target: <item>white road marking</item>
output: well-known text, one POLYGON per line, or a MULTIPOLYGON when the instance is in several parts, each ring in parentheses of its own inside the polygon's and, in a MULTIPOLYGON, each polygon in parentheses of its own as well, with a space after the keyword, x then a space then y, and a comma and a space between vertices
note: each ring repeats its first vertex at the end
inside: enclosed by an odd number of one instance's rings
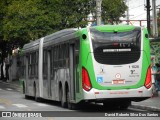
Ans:
POLYGON ((5 109, 5 107, 4 106, 0 106, 0 109, 5 109))
POLYGON ((34 104, 42 107, 49 106, 49 105, 41 103, 32 103, 34 104))
POLYGON ((11 104, 20 108, 29 107, 23 104, 11 104))
POLYGON ((12 90, 14 89, 7 88, 7 90, 11 91, 12 90))

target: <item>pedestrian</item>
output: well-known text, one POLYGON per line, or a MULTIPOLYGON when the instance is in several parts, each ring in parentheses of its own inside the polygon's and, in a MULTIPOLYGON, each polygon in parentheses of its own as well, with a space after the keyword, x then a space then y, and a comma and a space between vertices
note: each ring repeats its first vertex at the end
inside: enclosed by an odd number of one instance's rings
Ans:
POLYGON ((156 65, 157 67, 157 73, 155 79, 156 77, 155 83, 157 90, 160 91, 160 64, 157 63, 156 65))
POLYGON ((5 58, 5 68, 6 78, 6 82, 10 81, 9 80, 9 70, 10 64, 8 58, 5 58))
POLYGON ((152 87, 153 85, 152 89, 153 87, 152 92, 153 96, 157 96, 158 95, 156 85, 155 86, 156 82, 155 84, 156 79, 156 75, 158 70, 157 66, 156 66, 154 61, 154 57, 152 57, 151 60, 151 67, 152 81, 152 87))

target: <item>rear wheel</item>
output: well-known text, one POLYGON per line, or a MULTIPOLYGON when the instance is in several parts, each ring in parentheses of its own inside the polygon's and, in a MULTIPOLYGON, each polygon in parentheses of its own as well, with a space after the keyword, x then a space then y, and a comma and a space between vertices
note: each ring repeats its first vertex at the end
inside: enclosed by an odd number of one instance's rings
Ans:
POLYGON ((68 89, 65 91, 67 91, 66 96, 67 107, 72 110, 76 109, 76 105, 70 102, 70 94, 68 89))
POLYGON ((110 102, 112 101, 105 102, 107 101, 103 102, 103 107, 104 105, 105 109, 116 109, 125 110, 131 105, 131 101, 123 101, 119 100, 121 101, 114 101, 110 102))
POLYGON ((127 101, 125 102, 120 104, 120 108, 121 110, 125 110, 131 105, 131 101, 127 101))
POLYGON ((61 105, 63 108, 67 108, 67 105, 65 101, 64 100, 63 95, 63 91, 61 87, 59 92, 61 105))
POLYGON ((118 109, 119 108, 118 104, 109 102, 103 102, 103 107, 104 105, 105 109, 109 110, 110 109, 118 109))

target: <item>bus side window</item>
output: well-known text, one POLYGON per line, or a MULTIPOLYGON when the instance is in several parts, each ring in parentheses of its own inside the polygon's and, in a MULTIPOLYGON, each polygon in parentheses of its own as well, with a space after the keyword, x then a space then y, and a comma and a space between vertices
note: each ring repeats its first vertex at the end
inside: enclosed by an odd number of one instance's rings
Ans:
POLYGON ((28 75, 30 79, 31 77, 31 54, 29 54, 28 57, 28 75))
POLYGON ((47 79, 47 51, 45 49, 43 52, 43 78, 44 80, 47 79))
POLYGON ((51 66, 50 70, 51 76, 51 81, 53 79, 54 71, 54 47, 51 48, 51 52, 50 63, 51 63, 50 68, 51 66))

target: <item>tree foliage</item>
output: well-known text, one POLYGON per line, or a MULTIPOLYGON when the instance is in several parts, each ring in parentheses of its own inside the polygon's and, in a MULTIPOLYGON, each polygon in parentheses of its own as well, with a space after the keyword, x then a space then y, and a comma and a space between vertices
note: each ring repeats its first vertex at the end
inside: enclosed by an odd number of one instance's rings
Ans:
POLYGON ((157 20, 158 28, 158 35, 160 38, 160 8, 159 11, 157 15, 158 16, 157 20))
MULTIPOLYGON (((0 17, 3 16, 3 19, 0 20, 0 25, 4 27, 0 30, 1 36, 1 40, 9 41, 7 42, 10 44, 14 45, 16 44, 22 46, 26 43, 33 40, 37 39, 41 37, 62 29, 76 27, 83 27, 87 25, 87 21, 86 19, 88 14, 91 13, 95 12, 95 0, 1 0, 0 7, 4 8, 0 11, 0 17)), ((119 20, 119 17, 124 16, 124 13, 127 8, 123 1, 124 0, 103 0, 102 5, 102 18, 104 22, 112 21, 112 23, 116 22, 116 24, 119 20)))
POLYGON ((111 0, 113 1, 109 0, 103 0, 102 3, 102 18, 105 23, 112 23, 110 24, 118 23, 120 22, 119 18, 121 17, 125 17, 125 14, 124 14, 127 9, 127 7, 124 1, 125 0, 111 0))

